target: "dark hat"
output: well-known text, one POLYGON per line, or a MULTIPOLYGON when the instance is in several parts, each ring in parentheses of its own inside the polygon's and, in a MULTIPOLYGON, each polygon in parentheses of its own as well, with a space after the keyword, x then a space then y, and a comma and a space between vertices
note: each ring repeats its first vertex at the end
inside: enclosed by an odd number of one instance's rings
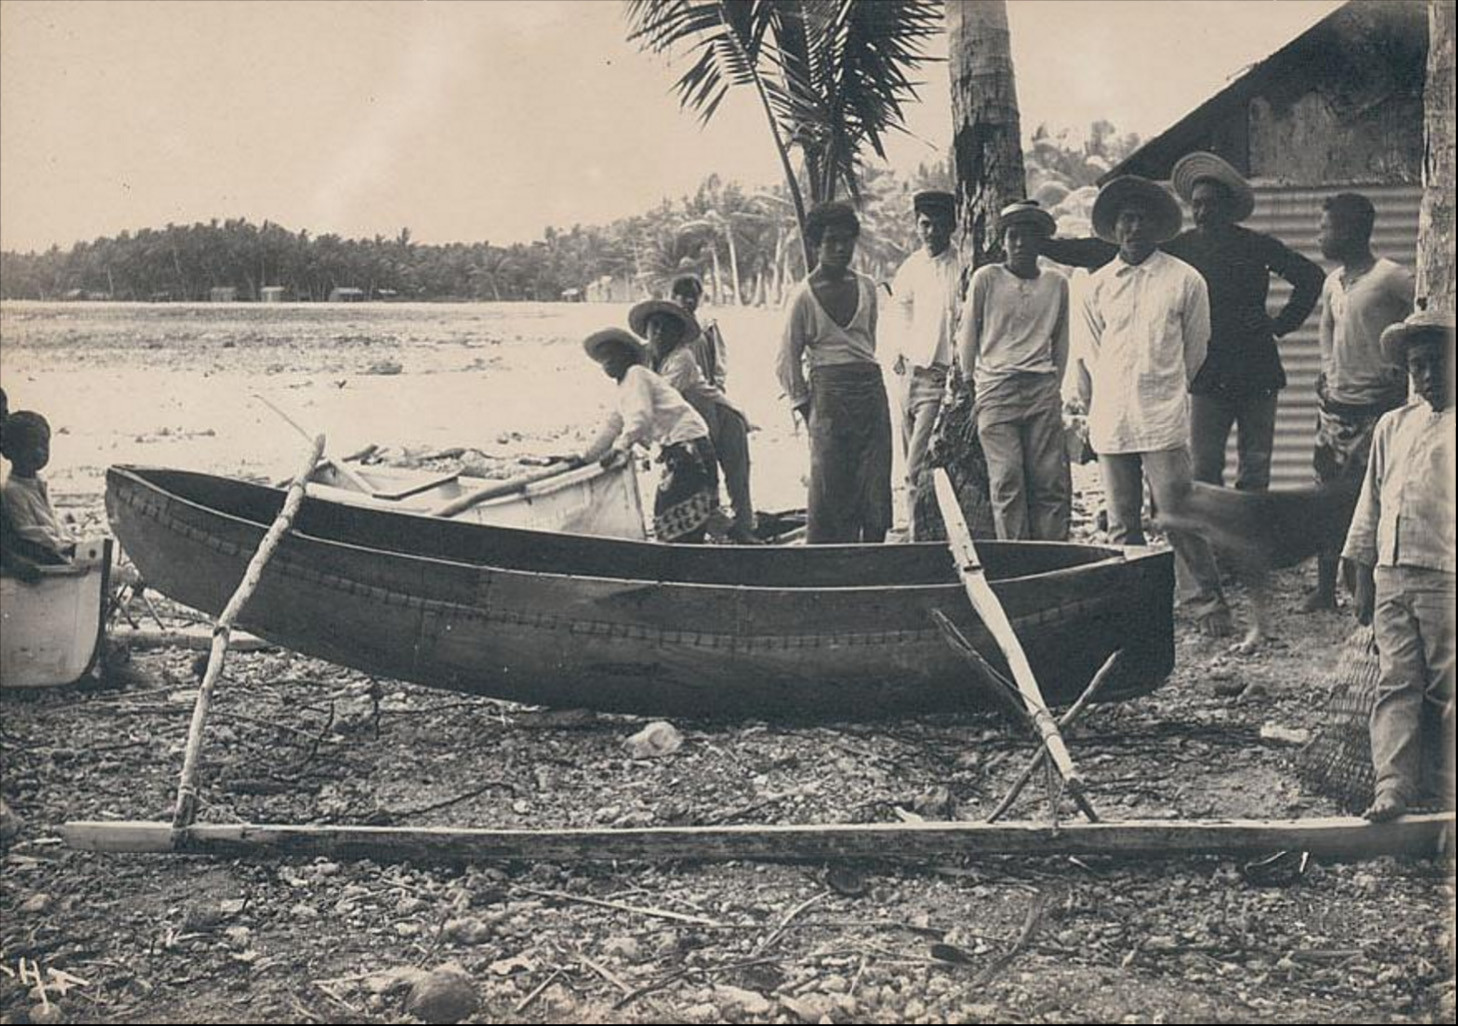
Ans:
POLYGON ((1215 181, 1226 189, 1231 197, 1231 217, 1236 222, 1245 220, 1253 213, 1255 202, 1253 190, 1243 176, 1230 164, 1218 155, 1203 151, 1197 151, 1186 155, 1176 162, 1171 173, 1171 181, 1177 195, 1187 202, 1191 202, 1195 185, 1202 180, 1215 181))
POLYGON ((682 340, 686 342, 696 337, 701 331, 696 319, 689 311, 674 302, 654 299, 642 301, 631 308, 628 317, 629 326, 635 334, 643 338, 647 338, 647 325, 652 316, 658 314, 666 315, 675 319, 682 325, 684 332, 682 340))
POLYGON ((1146 208, 1154 219, 1156 242, 1161 243, 1174 238, 1180 231, 1184 215, 1178 203, 1168 191, 1158 184, 1140 176, 1126 175, 1113 179, 1101 188, 1095 200, 1091 214, 1092 225, 1096 235, 1108 242, 1117 242, 1114 232, 1114 225, 1120 212, 1126 205, 1138 204, 1146 208))
POLYGON ((599 363, 604 362, 609 351, 615 347, 628 351, 633 356, 636 363, 646 363, 647 351, 642 342, 632 334, 620 328, 612 327, 597 331, 587 336, 583 343, 584 349, 588 356, 599 363))
POLYGON ((1014 202, 1002 208, 998 216, 997 224, 999 233, 1005 232, 1008 227, 1019 224, 1024 224, 1050 237, 1056 233, 1056 221, 1036 200, 1024 199, 1014 202))
POLYGON ((1441 341, 1452 354, 1455 342, 1455 326, 1453 316, 1429 310, 1418 310, 1401 322, 1392 324, 1383 330, 1379 342, 1384 356, 1396 366, 1405 368, 1407 351, 1412 344, 1428 340, 1441 341))
POLYGON ((913 212, 917 214, 942 214, 955 218, 956 212, 956 199, 953 193, 941 190, 922 190, 913 195, 913 212))

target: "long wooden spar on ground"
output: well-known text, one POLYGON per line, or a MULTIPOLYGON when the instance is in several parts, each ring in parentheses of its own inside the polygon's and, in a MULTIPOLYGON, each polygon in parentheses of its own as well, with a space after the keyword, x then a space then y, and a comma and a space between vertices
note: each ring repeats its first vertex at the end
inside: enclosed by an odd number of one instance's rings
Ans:
POLYGON ((1049 755, 1076 804, 1091 822, 1098 818, 1083 792, 1082 779, 1074 766, 1056 722, 1049 710, 1023 649, 1001 604, 986 579, 976 547, 961 511, 954 488, 944 469, 936 467, 933 471, 936 496, 958 571, 974 610, 998 644, 1008 663, 1026 709, 1049 755))
POLYGON ((1435 854, 1444 834, 1454 830, 1454 814, 1409 815, 1380 825, 1353 816, 1294 820, 1125 821, 1105 823, 977 822, 516 830, 347 826, 200 824, 179 830, 164 822, 95 821, 66 823, 61 834, 71 848, 101 852, 206 854, 222 856, 323 856, 394 861, 703 859, 708 860, 762 859, 779 861, 970 855, 1181 855, 1199 853, 1265 853, 1286 849, 1349 858, 1396 854, 1435 854))

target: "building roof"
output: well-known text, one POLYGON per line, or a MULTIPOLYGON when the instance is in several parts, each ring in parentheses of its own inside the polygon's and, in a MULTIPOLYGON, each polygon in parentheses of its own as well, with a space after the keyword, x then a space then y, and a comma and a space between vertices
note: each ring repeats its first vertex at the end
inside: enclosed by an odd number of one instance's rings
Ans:
MULTIPOLYGON (((1293 82, 1314 82, 1321 76, 1356 80, 1370 76, 1373 59, 1400 63, 1405 70, 1411 70, 1413 49, 1427 53, 1427 13, 1425 0, 1351 0, 1266 58, 1251 67, 1158 136, 1153 137, 1098 179, 1099 184, 1121 175, 1136 174, 1158 180, 1168 179, 1173 163, 1188 152, 1209 147, 1212 131, 1223 122, 1244 115, 1249 101, 1279 86, 1288 92, 1293 82)), ((1248 173, 1243 154, 1222 154, 1239 168, 1248 173)), ((1416 61, 1417 91, 1421 95, 1424 60, 1416 61)))

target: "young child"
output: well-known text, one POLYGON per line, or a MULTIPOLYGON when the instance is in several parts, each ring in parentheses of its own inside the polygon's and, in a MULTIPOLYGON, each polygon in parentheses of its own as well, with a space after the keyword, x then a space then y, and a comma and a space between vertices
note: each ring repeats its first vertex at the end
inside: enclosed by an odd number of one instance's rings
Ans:
POLYGON ((656 539, 663 542, 702 543, 719 482, 706 422, 674 388, 645 366, 648 351, 638 339, 623 329, 609 328, 594 333, 584 340, 584 349, 617 384, 618 410, 612 414, 588 450, 579 457, 582 463, 600 461, 605 465, 628 455, 635 444, 659 444, 658 461, 665 466, 655 498, 654 521, 656 539))
POLYGON ((739 544, 756 544, 754 511, 750 486, 749 424, 744 414, 728 399, 722 388, 708 381, 691 343, 700 334, 696 320, 682 305, 647 299, 629 312, 629 325, 635 332, 648 339, 652 369, 681 394, 707 424, 715 455, 727 488, 734 515, 728 534, 730 540, 739 544))
POLYGON ((38 474, 49 462, 50 427, 44 417, 32 411, 19 411, 5 418, 0 446, 11 463, 11 469, 0 492, 0 515, 3 519, 3 548, 7 568, 21 570, 28 565, 54 565, 68 563, 74 554, 74 542, 59 521, 51 504, 46 483, 38 474))
POLYGON ((1061 386, 1069 355, 1069 293, 1067 280, 1059 273, 1038 268, 1039 244, 1055 232, 1055 219, 1031 200, 1005 206, 999 217, 1006 259, 977 269, 971 280, 959 345, 963 373, 971 376, 975 386, 978 429, 988 468, 995 527, 1000 540, 1067 541, 1070 531, 1071 479, 1062 412, 1061 386))
POLYGON ((1386 821, 1401 815, 1426 792, 1449 810, 1454 802, 1455 562, 1454 476, 1455 430, 1453 403, 1454 325, 1452 317, 1421 310, 1384 330, 1379 339, 1385 358, 1408 370, 1415 398, 1377 421, 1360 499, 1341 556, 1355 565, 1357 619, 1373 623, 1380 660, 1380 680, 1369 727, 1376 785, 1373 803, 1363 814, 1371 821, 1386 821))

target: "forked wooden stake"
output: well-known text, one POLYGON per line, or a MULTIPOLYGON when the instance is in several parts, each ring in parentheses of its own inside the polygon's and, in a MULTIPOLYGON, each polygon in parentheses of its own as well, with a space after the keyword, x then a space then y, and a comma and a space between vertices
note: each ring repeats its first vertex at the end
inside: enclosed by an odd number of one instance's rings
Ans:
POLYGON ((1007 661, 1026 707, 1055 767, 1064 780, 1070 795, 1083 813, 1093 822, 1098 818, 1083 792, 1082 780, 1073 764, 1055 721, 1049 710, 1021 645, 999 600, 986 579, 976 547, 957 501, 955 491, 944 469, 936 467, 933 472, 936 495, 957 569, 974 610, 997 642, 1007 661))
POLYGON ((196 815, 198 763, 213 690, 223 667, 230 639, 232 625, 258 585, 262 572, 282 538, 287 532, 305 495, 306 486, 323 452, 326 439, 322 434, 314 437, 307 461, 292 481, 281 510, 269 528, 248 565, 241 581, 216 622, 206 669, 193 710, 180 778, 173 821, 173 828, 185 828, 192 825, 196 815))
MULTIPOLYGON (((1069 728, 1075 723, 1086 707, 1100 689, 1122 656, 1123 649, 1118 649, 1109 656, 1072 707, 1068 709, 1058 721, 1059 730, 1069 728)), ((1045 764, 1048 752, 1047 747, 1039 747, 1032 760, 996 807, 986 818, 986 822, 995 822, 1005 814, 1039 768, 1045 764)))

